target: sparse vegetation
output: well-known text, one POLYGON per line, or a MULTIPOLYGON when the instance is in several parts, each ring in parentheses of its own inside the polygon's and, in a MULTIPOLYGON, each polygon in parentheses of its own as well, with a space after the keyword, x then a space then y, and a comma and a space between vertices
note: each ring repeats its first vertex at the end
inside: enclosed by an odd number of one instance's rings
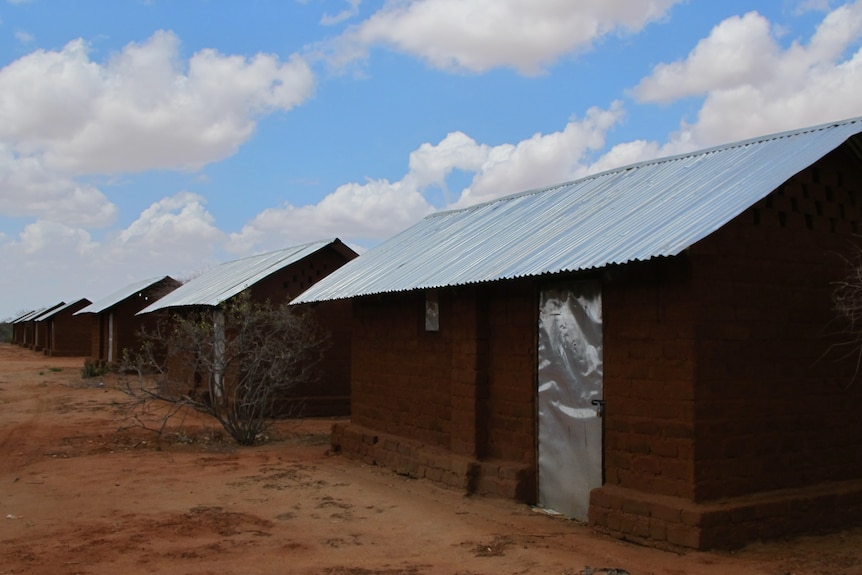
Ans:
POLYGON ((857 378, 862 367, 862 250, 857 250, 855 259, 847 259, 848 272, 844 279, 836 284, 833 294, 833 305, 836 312, 847 323, 844 331, 846 338, 844 344, 846 356, 855 357, 856 367, 852 381, 857 378))
POLYGON ((85 379, 96 377, 100 377, 108 372, 109 368, 104 364, 89 359, 85 359, 81 372, 81 376, 85 379))
POLYGON ((207 308, 175 314, 168 320, 160 322, 154 330, 142 334, 143 344, 139 354, 125 356, 122 369, 127 374, 120 385, 132 400, 130 412, 133 421, 161 433, 167 420, 181 412, 186 405, 213 417, 238 444, 251 445, 261 440, 272 422, 275 406, 295 385, 315 379, 325 339, 320 329, 309 314, 286 305, 252 303, 247 295, 241 294, 215 308, 207 308), (151 421, 154 410, 163 415, 155 427, 144 422, 151 421))

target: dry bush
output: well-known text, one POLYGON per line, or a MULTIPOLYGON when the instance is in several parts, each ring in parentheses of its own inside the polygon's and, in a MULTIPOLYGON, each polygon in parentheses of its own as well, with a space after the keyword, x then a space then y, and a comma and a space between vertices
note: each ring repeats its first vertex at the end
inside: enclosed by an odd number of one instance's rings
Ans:
MULTIPOLYGON (((183 310, 159 321, 151 331, 142 333, 143 344, 139 353, 126 355, 122 368, 127 374, 121 387, 132 399, 135 414, 152 412, 150 404, 155 401, 171 404, 177 408, 167 410, 168 417, 175 415, 181 406, 190 406, 213 417, 238 444, 249 445, 256 443, 273 422, 274 407, 294 386, 315 380, 325 343, 324 334, 308 312, 285 304, 255 303, 244 292, 217 306, 183 310)), ((165 429, 163 421, 156 430, 165 429)))

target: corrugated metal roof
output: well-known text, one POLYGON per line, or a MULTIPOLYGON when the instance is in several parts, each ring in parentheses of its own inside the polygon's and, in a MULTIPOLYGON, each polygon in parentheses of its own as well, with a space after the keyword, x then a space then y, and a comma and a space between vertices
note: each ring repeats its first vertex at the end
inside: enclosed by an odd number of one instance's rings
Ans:
POLYGON ((72 315, 87 313, 99 313, 117 304, 157 283, 170 278, 170 276, 164 276, 144 280, 130 284, 76 312, 72 315))
POLYGON ((45 311, 45 308, 41 308, 34 310, 32 310, 20 316, 12 321, 12 323, 19 323, 29 321, 29 319, 45 311))
POLYGON ((214 306, 235 295, 281 269, 337 242, 341 245, 340 239, 327 239, 224 263, 208 270, 142 310, 138 314, 148 313, 170 307, 193 306, 214 306))
POLYGON ((717 230, 793 176, 862 131, 862 118, 858 118, 739 142, 694 153, 635 164, 552 187, 510 196, 461 210, 433 214, 337 270, 301 294, 293 303, 303 303, 417 289, 425 289, 603 267, 610 264, 675 255, 717 230))
POLYGON ((45 312, 39 316, 38 321, 42 321, 51 318, 64 311, 76 305, 81 304, 81 302, 91 303, 89 299, 84 298, 80 298, 80 299, 60 306, 53 310, 49 310, 45 312))
POLYGON ((48 307, 44 309, 40 312, 30 317, 27 321, 42 321, 45 319, 54 311, 65 305, 65 301, 60 301, 60 302, 48 307))

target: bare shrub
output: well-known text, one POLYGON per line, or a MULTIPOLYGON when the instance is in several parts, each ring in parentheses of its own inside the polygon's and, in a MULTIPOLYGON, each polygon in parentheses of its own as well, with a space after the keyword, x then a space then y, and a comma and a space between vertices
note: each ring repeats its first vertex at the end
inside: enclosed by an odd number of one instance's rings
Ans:
MULTIPOLYGON (((174 407, 161 412, 172 418, 186 405, 213 417, 238 444, 247 445, 256 443, 273 422, 277 402, 285 398, 291 388, 316 379, 326 337, 308 311, 295 308, 287 304, 255 303, 243 292, 218 306, 183 310, 159 321, 152 330, 141 333, 143 343, 139 353, 125 356, 122 367, 126 374, 121 387, 134 401, 133 417, 146 427, 144 415, 152 412, 152 402, 163 402, 174 407)), ((153 430, 164 430, 166 420, 162 420, 153 430)))
POLYGON ((841 346, 847 349, 844 357, 855 357, 855 368, 852 381, 856 379, 862 366, 862 250, 857 248, 855 258, 851 260, 846 260, 848 271, 844 279, 836 283, 833 292, 833 306, 840 319, 844 320, 845 326, 842 331, 846 339, 841 346))

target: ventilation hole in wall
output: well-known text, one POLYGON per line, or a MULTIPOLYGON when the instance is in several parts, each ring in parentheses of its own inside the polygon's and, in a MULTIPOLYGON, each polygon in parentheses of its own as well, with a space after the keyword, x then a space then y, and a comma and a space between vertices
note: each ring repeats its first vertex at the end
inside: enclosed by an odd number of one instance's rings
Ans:
POLYGON ((820 174, 818 169, 816 168, 812 168, 811 171, 812 176, 812 180, 815 182, 820 182, 820 174))
POLYGON ((815 201, 815 211, 817 216, 822 216, 823 214, 823 209, 822 202, 818 201, 815 201))
POLYGON ((835 233, 837 230, 837 223, 835 219, 833 218, 829 218, 829 222, 830 232, 835 233))
POLYGON ((813 216, 809 214, 807 214, 803 217, 805 217, 806 228, 813 231, 814 227, 813 220, 813 216))
POLYGON ((826 200, 830 202, 834 201, 834 191, 832 187, 830 186, 826 186, 825 189, 826 200))
POLYGON ((760 210, 758 209, 754 209, 753 212, 753 221, 754 225, 760 225, 760 218, 761 220, 760 214, 760 210))
POLYGON ((796 198, 791 198, 791 211, 794 212, 798 212, 798 202, 796 198))
POLYGON ((764 207, 768 209, 773 207, 773 195, 771 194, 765 198, 764 207))
POLYGON ((839 215, 842 220, 845 220, 846 218, 844 205, 841 203, 839 203, 838 206, 839 211, 839 215))
POLYGON ((786 227, 787 223, 787 219, 786 214, 785 212, 779 212, 778 215, 779 223, 781 227, 786 227))
POLYGON ((283 283, 283 288, 286 289, 289 287, 289 283, 286 281, 284 282, 283 283))

